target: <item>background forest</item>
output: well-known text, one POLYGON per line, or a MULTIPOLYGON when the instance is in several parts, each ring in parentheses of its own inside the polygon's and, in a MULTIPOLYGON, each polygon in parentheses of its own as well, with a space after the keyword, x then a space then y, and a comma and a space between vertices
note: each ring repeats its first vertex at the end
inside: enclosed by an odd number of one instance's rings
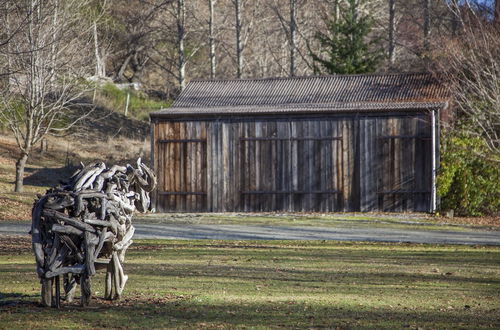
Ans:
POLYGON ((375 63, 361 72, 396 72, 421 71, 433 68, 449 55, 451 46, 470 30, 486 24, 493 25, 500 5, 493 0, 271 0, 59 0, 1 0, 2 23, 1 50, 2 78, 18 71, 13 64, 30 37, 26 29, 33 13, 38 13, 38 37, 51 35, 42 47, 55 47, 58 41, 64 37, 65 47, 54 56, 63 58, 76 71, 87 79, 111 81, 117 83, 133 83, 151 95, 166 100, 173 97, 192 79, 227 78, 255 78, 311 75, 317 73, 344 73, 327 69, 321 65, 321 60, 329 61, 340 55, 339 60, 348 61, 350 56, 357 56, 359 52, 378 55, 375 63), (335 48, 360 41, 360 45, 335 55, 335 48))
POLYGON ((147 120, 149 111, 168 106, 191 79, 226 79, 301 76, 317 74, 430 71, 436 73, 451 87, 457 112, 452 129, 446 125, 440 174, 440 191, 444 206, 465 214, 497 213, 500 208, 499 168, 500 84, 500 0, 202 0, 0 0, 0 124, 15 136, 20 153, 17 163, 16 191, 21 191, 24 166, 35 145, 49 134, 63 134, 85 116, 92 116, 90 110, 71 117, 66 110, 71 108, 97 105, 125 112, 138 119, 147 120))

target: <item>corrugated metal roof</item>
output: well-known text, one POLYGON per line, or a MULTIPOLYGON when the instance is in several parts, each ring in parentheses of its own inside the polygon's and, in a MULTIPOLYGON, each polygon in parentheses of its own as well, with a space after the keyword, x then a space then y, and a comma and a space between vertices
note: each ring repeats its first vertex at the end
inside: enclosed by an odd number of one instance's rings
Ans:
POLYGON ((411 73, 405 74, 343 75, 282 78, 250 79, 226 80, 198 80, 191 82, 181 94, 172 107, 150 114, 154 117, 194 114, 222 114, 310 112, 369 111, 399 110, 410 109, 414 110, 428 108, 442 107, 449 98, 447 88, 430 74, 426 73, 411 73))

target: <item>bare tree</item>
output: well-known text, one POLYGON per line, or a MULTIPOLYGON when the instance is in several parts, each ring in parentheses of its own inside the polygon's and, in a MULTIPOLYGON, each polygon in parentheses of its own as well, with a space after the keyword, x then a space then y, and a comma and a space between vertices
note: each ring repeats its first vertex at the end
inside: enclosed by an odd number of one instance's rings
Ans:
MULTIPOLYGON (((108 7, 108 14, 111 20, 101 25, 102 32, 110 42, 110 54, 108 54, 109 70, 113 75, 114 81, 125 81, 132 82, 139 81, 144 82, 143 77, 158 44, 162 39, 158 36, 164 31, 161 31, 161 25, 158 23, 165 8, 171 5, 175 0, 132 1, 124 0, 113 0, 108 7)), ((172 32, 173 37, 177 34, 172 32)))
MULTIPOLYGON (((286 70, 282 63, 284 60, 280 53, 275 48, 284 42, 276 38, 269 40, 269 45, 268 49, 275 61, 279 66, 280 70, 274 74, 280 74, 285 71, 290 76, 294 76, 307 70, 308 66, 307 59, 309 57, 308 50, 300 43, 305 39, 307 43, 311 36, 304 37, 304 31, 299 29, 299 25, 306 26, 313 31, 315 28, 313 22, 303 18, 299 18, 300 14, 306 13, 310 8, 305 7, 306 1, 290 0, 286 2, 276 0, 268 5, 275 17, 277 17, 285 40, 288 46, 288 53, 286 59, 286 70), (305 69, 300 65, 306 63, 305 69), (270 44, 275 42, 275 46, 270 44)), ((270 23, 266 25, 268 31, 261 31, 260 33, 264 34, 267 39, 271 37, 269 30, 272 29, 272 21, 276 21, 273 16, 270 23)), ((309 4, 314 7, 315 3, 312 2, 309 4)))
POLYGON ((242 38, 242 0, 232 0, 235 10, 235 23, 236 45, 237 71, 237 77, 242 79, 243 72, 242 74, 243 68, 243 47, 244 49, 242 38))
POLYGON ((209 0, 209 40, 210 56, 209 54, 210 60, 210 78, 213 79, 215 78, 216 68, 216 62, 215 45, 214 22, 214 6, 216 2, 216 0, 209 0))
POLYGON ((389 61, 390 65, 394 65, 396 57, 395 54, 395 4, 395 0, 389 0, 389 27, 388 31, 389 37, 389 50, 388 48, 389 61))
POLYGON ((181 91, 185 88, 185 70, 186 62, 184 45, 185 37, 185 21, 186 11, 185 4, 184 0, 177 0, 177 14, 176 18, 177 28, 178 55, 178 70, 179 74, 178 76, 179 84, 181 91))
POLYGON ((296 0, 290 0, 290 76, 295 76, 296 72, 295 58, 296 46, 296 10, 297 4, 296 0))
MULTIPOLYGON (((157 30, 156 37, 153 48, 154 52, 149 58, 155 65, 159 67, 169 76, 174 78, 176 83, 181 91, 185 88, 187 77, 187 67, 192 61, 201 49, 208 44, 208 39, 206 35, 206 17, 201 18, 196 15, 200 12, 197 2, 187 2, 184 0, 162 0, 162 4, 157 7, 158 17, 153 21, 152 26, 157 30), (199 37, 203 33, 204 39, 199 37)), ((203 63, 206 64, 206 57, 203 63)))
POLYGON ((423 47, 425 52, 428 52, 430 47, 431 22, 430 14, 431 8, 431 0, 423 0, 423 47))
POLYGON ((25 164, 35 144, 48 134, 65 131, 75 123, 67 114, 68 107, 76 102, 87 89, 82 78, 88 74, 89 64, 81 49, 92 49, 89 44, 90 28, 83 26, 79 14, 88 3, 81 0, 24 0, 15 1, 16 5, 11 7, 9 14, 12 21, 25 21, 24 27, 0 50, 3 56, 9 58, 12 70, 8 77, 12 84, 9 93, 3 93, 0 119, 13 133, 20 151, 16 164, 15 192, 23 191, 23 180, 25 164))
POLYGON ((500 51, 500 26, 481 17, 469 17, 475 14, 473 10, 469 10, 468 22, 461 20, 462 33, 455 38, 441 41, 442 47, 438 51, 445 55, 440 64, 440 70, 446 73, 447 80, 451 83, 451 89, 460 111, 459 118, 465 123, 461 128, 471 135, 479 137, 484 141, 487 147, 487 152, 479 155, 500 163, 500 51))

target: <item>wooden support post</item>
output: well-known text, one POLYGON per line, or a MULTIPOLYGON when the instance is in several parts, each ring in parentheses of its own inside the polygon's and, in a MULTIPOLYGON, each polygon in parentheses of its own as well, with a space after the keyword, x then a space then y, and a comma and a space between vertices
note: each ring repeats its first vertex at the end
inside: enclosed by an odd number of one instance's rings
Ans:
POLYGON ((59 309, 60 307, 61 292, 60 291, 60 276, 56 276, 54 279, 55 283, 55 294, 53 306, 54 307, 59 309))
POLYGON ((52 305, 52 287, 53 279, 47 279, 43 278, 41 281, 41 296, 42 302, 41 300, 42 305, 49 307, 53 306, 52 305))
POLYGON ((111 259, 107 266, 105 288, 105 293, 104 298, 108 300, 112 300, 112 296, 113 276, 113 259, 111 259))

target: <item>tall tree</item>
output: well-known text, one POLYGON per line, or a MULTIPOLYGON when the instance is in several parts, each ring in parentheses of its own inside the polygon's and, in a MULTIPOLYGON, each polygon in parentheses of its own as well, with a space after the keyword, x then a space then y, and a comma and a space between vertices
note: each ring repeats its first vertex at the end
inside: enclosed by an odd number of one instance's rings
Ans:
POLYGON ((216 68, 216 62, 215 45, 214 20, 215 22, 214 11, 214 6, 216 2, 216 0, 209 0, 209 43, 210 55, 209 53, 210 61, 210 78, 213 79, 215 78, 216 68))
POLYGON ((428 52, 430 49, 430 45, 431 23, 431 1, 429 0, 423 0, 423 44, 424 52, 428 52))
POLYGON ((388 54, 390 66, 395 64, 396 57, 395 54, 395 25, 396 27, 395 20, 395 4, 396 0, 389 0, 389 33, 389 45, 388 54))
POLYGON ((330 74, 349 74, 373 72, 382 58, 383 50, 379 47, 380 38, 372 36, 372 30, 374 22, 372 17, 367 14, 364 14, 359 10, 360 2, 356 0, 347 0, 347 7, 339 7, 339 20, 327 20, 327 33, 320 32, 316 34, 316 38, 319 42, 323 50, 317 53, 312 52, 311 55, 315 63, 315 72, 320 72, 325 71, 330 74), (322 53, 326 53, 326 58, 322 57, 322 53))
POLYGON ((297 0, 290 0, 290 38, 289 36, 290 44, 290 76, 295 76, 296 72, 295 56, 296 48, 296 33, 297 25, 296 14, 297 0))
POLYGON ((235 24, 236 44, 236 48, 237 70, 237 77, 242 79, 243 73, 243 50, 244 46, 242 38, 243 38, 242 33, 242 0, 232 0, 234 5, 235 13, 235 24))
POLYGON ((185 37, 185 17, 186 15, 185 0, 177 0, 177 31, 178 53, 178 79, 181 92, 185 87, 185 71, 186 61, 184 45, 185 37))
POLYGON ((35 144, 48 134, 64 131, 75 123, 67 113, 68 108, 76 103, 86 90, 86 86, 81 80, 90 73, 92 65, 82 53, 82 49, 91 49, 91 27, 82 26, 82 20, 79 15, 88 3, 81 0, 17 0, 9 13, 11 21, 24 23, 22 27, 1 51, 3 56, 9 57, 12 71, 9 75, 9 80, 12 84, 10 93, 3 93, 0 119, 12 132, 15 138, 20 152, 16 164, 15 192, 23 192, 23 181, 25 165, 35 144))

